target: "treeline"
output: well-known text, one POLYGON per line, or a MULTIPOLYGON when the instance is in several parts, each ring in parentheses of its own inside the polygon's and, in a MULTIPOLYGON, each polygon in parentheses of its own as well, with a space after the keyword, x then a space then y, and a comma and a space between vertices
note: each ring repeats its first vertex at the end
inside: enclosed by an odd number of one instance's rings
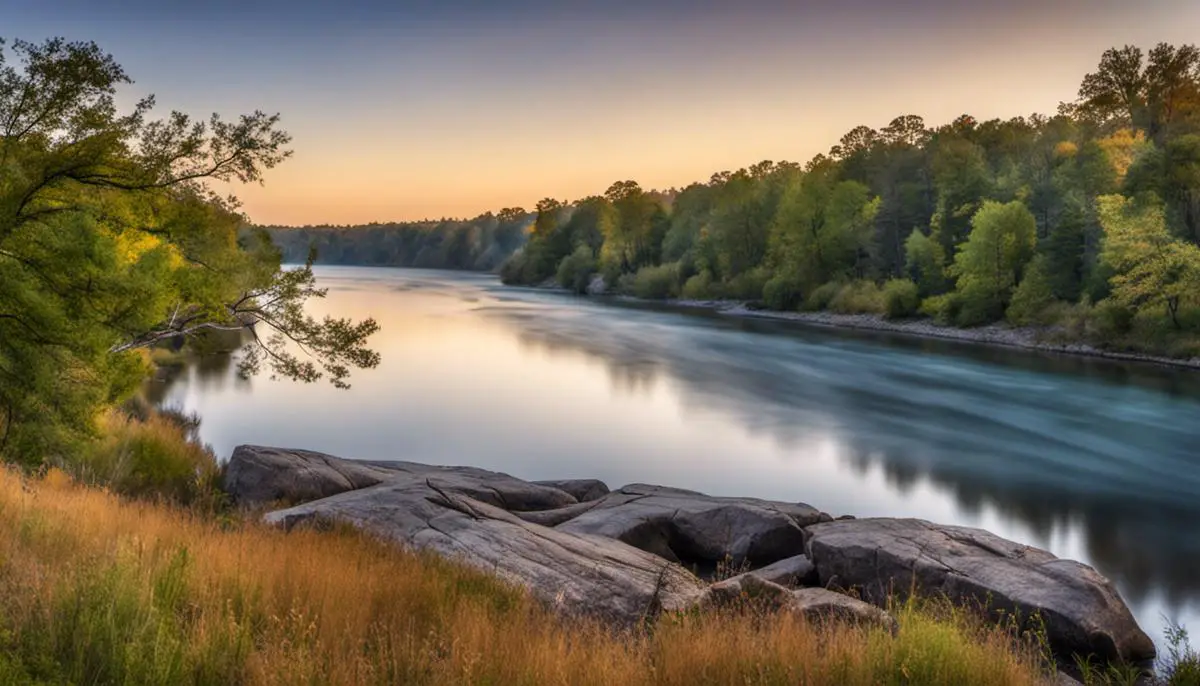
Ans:
POLYGON ((881 130, 856 126, 829 151, 803 165, 767 161, 668 193, 646 192, 634 181, 615 182, 604 194, 570 202, 546 199, 538 203, 527 246, 501 267, 506 283, 533 284, 552 280, 580 292, 599 286, 648 298, 741 298, 778 310, 808 309, 902 317, 927 315, 947 324, 970 326, 1005 320, 1022 325, 1041 325, 1070 338, 1181 355, 1200 354, 1190 335, 1200 328, 1200 50, 1160 44, 1147 54, 1132 46, 1105 52, 1096 71, 1085 76, 1076 101, 1061 105, 1056 115, 980 121, 966 115, 934 129, 915 115, 899 116, 881 130))
POLYGON ((356 226, 316 226, 296 227, 264 226, 282 252, 285 262, 304 263, 313 248, 316 252, 316 262, 322 264, 409 267, 493 271, 525 243, 527 230, 533 219, 531 214, 520 208, 505 208, 497 214, 487 213, 471 220, 448 219, 437 221, 401 223, 378 223, 356 226))

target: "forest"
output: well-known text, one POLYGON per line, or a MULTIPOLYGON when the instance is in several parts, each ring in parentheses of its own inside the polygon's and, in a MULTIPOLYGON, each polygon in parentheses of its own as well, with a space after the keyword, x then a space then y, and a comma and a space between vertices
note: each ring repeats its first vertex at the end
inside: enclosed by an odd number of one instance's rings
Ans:
POLYGON ((286 257, 299 262, 314 244, 321 262, 492 269, 500 256, 517 249, 499 269, 505 283, 530 285, 554 282, 578 292, 597 289, 600 275, 607 291, 652 298, 733 299, 776 310, 825 310, 900 318, 927 316, 942 324, 967 327, 999 322, 1040 327, 1065 339, 1176 356, 1200 355, 1195 336, 1200 326, 1200 53, 1195 46, 1159 44, 1147 52, 1132 46, 1105 51, 1095 71, 1084 76, 1076 98, 1052 114, 979 121, 967 114, 935 128, 916 115, 900 115, 881 129, 855 126, 828 151, 804 163, 765 161, 678 189, 651 191, 630 180, 616 182, 601 194, 571 201, 543 198, 529 217, 519 208, 473 220, 346 228, 272 229, 286 257), (517 234, 527 224, 526 245, 517 234))
POLYGON ((934 129, 917 115, 898 116, 882 129, 852 128, 830 151, 802 164, 766 161, 667 193, 647 193, 634 181, 615 182, 604 194, 569 203, 546 199, 540 202, 527 246, 504 265, 501 272, 507 283, 534 284, 550 279, 582 293, 599 273, 608 288, 646 298, 739 299, 777 310, 827 310, 899 318, 925 315, 945 324, 967 327, 999 322, 1046 327, 1063 336, 1110 346, 1189 356, 1200 354, 1193 336, 1200 327, 1200 53, 1195 46, 1158 45, 1147 53, 1133 46, 1105 51, 1095 71, 1084 76, 1075 101, 1061 104, 1056 114, 978 121, 967 114, 934 129))
POLYGON ((419 222, 377 223, 355 226, 332 226, 328 225, 297 227, 263 226, 281 251, 285 262, 304 263, 311 249, 315 249, 317 263, 328 264, 430 268, 484 271, 493 271, 523 245, 533 217, 522 208, 506 208, 496 213, 487 213, 470 220, 447 219, 419 222))

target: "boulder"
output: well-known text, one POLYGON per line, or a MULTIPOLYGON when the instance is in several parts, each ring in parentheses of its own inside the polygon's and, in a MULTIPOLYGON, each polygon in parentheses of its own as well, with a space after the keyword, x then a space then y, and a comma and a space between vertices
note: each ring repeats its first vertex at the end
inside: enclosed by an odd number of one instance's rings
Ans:
POLYGON ((783 559, 761 568, 746 573, 762 579, 786 587, 807 586, 819 583, 815 567, 806 555, 798 555, 783 559))
POLYGON ((680 610, 694 605, 704 591, 704 583, 679 566, 611 538, 562 532, 530 523, 496 506, 476 499, 470 494, 482 492, 479 484, 465 488, 460 474, 448 480, 438 475, 399 475, 372 487, 347 492, 265 515, 268 521, 288 527, 310 520, 341 520, 390 539, 406 547, 434 551, 529 588, 537 597, 567 614, 596 616, 618 624, 630 625, 659 611, 680 610))
POLYGON ((697 603, 702 607, 727 607, 747 604, 764 609, 797 613, 810 623, 819 624, 829 621, 834 621, 878 626, 892 633, 897 632, 898 624, 887 612, 875 606, 840 593, 820 588, 806 588, 790 590, 783 586, 761 579, 750 572, 711 585, 697 603))
POLYGON ((532 483, 559 489, 571 495, 579 502, 587 502, 596 500, 608 494, 610 490, 604 482, 596 479, 575 479, 573 480, 550 480, 536 481, 532 483))
POLYGON ((898 629, 898 624, 887 612, 875 606, 843 594, 822 588, 803 588, 791 591, 792 601, 788 606, 791 611, 799 613, 812 623, 819 623, 832 620, 836 621, 878 626, 894 634, 898 629))
POLYGON ((554 526, 558 531, 602 536, 619 540, 668 560, 708 570, 728 558, 736 564, 764 565, 802 553, 805 545, 804 527, 832 518, 806 504, 774 502, 750 498, 714 497, 691 491, 635 483, 615 491, 596 501, 592 507, 570 512, 573 516, 554 526))
POLYGON ((1009 541, 977 528, 937 525, 914 519, 857 519, 818 524, 809 528, 808 556, 816 567, 821 585, 855 589, 863 598, 878 605, 885 604, 891 592, 903 596, 911 589, 925 596, 945 596, 956 602, 976 603, 990 611, 1029 617, 1036 611, 1044 621, 1051 647, 1060 655, 1095 655, 1104 659, 1141 663, 1154 659, 1155 645, 1138 625, 1112 583, 1085 564, 1058 558, 1046 551, 1009 541))
POLYGON ((445 467, 398 461, 369 461, 349 460, 311 451, 244 445, 235 449, 227 466, 223 489, 240 505, 258 505, 277 503, 303 503, 354 490, 367 488, 401 476, 436 476, 440 481, 473 498, 512 511, 529 511, 561 508, 578 502, 575 497, 560 489, 528 482, 504 474, 471 467, 445 467))

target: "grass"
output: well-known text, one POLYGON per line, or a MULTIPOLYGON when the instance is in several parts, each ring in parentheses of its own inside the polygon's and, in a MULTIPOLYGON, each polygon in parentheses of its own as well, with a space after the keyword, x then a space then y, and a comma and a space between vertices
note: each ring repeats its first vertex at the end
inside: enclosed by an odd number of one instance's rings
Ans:
POLYGON ((1044 679, 1037 649, 1007 630, 984 627, 962 612, 940 612, 912 603, 896 609, 899 634, 852 625, 814 628, 795 616, 739 610, 671 615, 638 632, 616 633, 582 620, 560 621, 520 590, 447 560, 408 552, 351 530, 284 532, 236 519, 219 520, 164 503, 131 500, 102 489, 77 484, 57 469, 36 480, 0 469, 0 684, 699 684, 1027 684, 1044 679))

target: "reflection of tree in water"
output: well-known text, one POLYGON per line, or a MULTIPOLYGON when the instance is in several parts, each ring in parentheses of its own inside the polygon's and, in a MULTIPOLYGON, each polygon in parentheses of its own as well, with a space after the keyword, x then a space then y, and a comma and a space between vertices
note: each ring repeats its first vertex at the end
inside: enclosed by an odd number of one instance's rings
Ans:
POLYGON ((195 385, 200 390, 207 393, 219 392, 232 384, 240 388, 249 388, 249 380, 240 378, 236 372, 235 354, 223 352, 200 355, 189 355, 176 362, 169 363, 159 368, 152 379, 144 385, 143 391, 148 401, 157 406, 162 406, 170 396, 172 390, 183 380, 195 385))
POLYGON ((689 410, 729 414, 750 430, 770 436, 786 447, 833 429, 842 442, 843 459, 862 476, 877 465, 889 486, 904 494, 927 482, 951 493, 964 513, 977 516, 987 508, 1025 525, 1044 543, 1057 531, 1079 530, 1090 559, 1136 602, 1161 589, 1171 605, 1200 600, 1200 538, 1192 531, 1200 516, 1194 465, 1188 466, 1194 438, 1185 417, 1197 380, 1175 381, 1176 375, 1057 357, 1031 356, 989 349, 955 353, 991 363, 1015 363, 992 367, 917 352, 946 352, 943 344, 907 339, 897 348, 857 343, 829 335, 750 336, 774 330, 771 325, 695 326, 677 320, 664 327, 657 315, 635 312, 630 317, 594 319, 548 311, 511 316, 499 309, 499 319, 515 327, 524 347, 603 360, 618 391, 647 392, 658 373, 665 373, 686 388, 680 399, 689 410), (1086 426, 1088 414, 1110 408, 1132 415, 1139 409, 1122 407, 1126 386, 1185 399, 1177 407, 1163 406, 1181 418, 1157 416, 1152 405, 1132 435, 1118 432, 1102 415, 1086 426), (1112 393, 1112 400, 1087 396, 1112 393))

